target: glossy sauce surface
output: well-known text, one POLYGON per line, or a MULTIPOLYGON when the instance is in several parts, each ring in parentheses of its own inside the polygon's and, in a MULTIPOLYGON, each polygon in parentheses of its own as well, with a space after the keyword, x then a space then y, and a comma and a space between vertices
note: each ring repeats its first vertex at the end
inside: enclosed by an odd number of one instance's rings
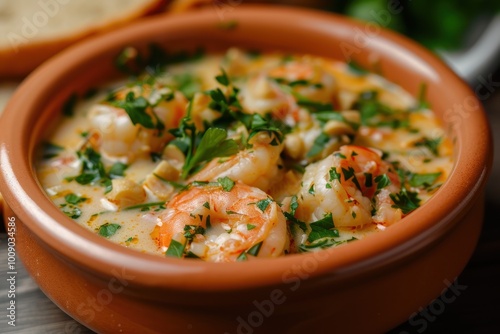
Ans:
POLYGON ((143 252, 168 256, 193 257, 219 262, 248 260, 254 257, 271 257, 335 247, 385 229, 401 219, 427 200, 447 178, 453 166, 452 145, 425 100, 425 88, 417 99, 390 82, 355 65, 307 55, 261 54, 231 48, 225 55, 205 55, 179 61, 170 61, 131 80, 101 87, 92 97, 79 97, 76 104, 69 103, 57 128, 48 138, 37 166, 40 182, 54 203, 79 224, 112 241, 143 252))

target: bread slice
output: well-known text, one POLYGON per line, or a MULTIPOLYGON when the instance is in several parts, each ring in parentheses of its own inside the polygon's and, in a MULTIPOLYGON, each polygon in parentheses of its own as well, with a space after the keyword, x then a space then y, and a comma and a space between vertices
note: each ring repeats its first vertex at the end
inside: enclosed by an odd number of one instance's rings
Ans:
POLYGON ((0 79, 23 77, 48 58, 73 43, 92 34, 99 33, 113 28, 145 15, 161 10, 166 4, 167 0, 26 0, 0 0, 0 79))

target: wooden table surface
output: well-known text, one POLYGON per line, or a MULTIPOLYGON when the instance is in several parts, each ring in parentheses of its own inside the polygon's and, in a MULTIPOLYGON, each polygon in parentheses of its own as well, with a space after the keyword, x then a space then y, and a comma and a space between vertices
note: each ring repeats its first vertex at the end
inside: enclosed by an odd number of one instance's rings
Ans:
MULTIPOLYGON (((483 101, 490 119, 495 141, 495 158, 493 171, 487 188, 486 215, 483 231, 475 253, 466 268, 458 278, 458 284, 466 287, 454 302, 446 304, 441 314, 436 315, 429 314, 424 326, 422 321, 411 323, 407 322, 394 329, 389 333, 500 333, 500 224, 498 220, 500 213, 500 87, 495 87, 496 91, 487 99, 483 101)), ((6 237, 5 233, 0 233, 0 333, 48 333, 52 334, 61 333, 78 333, 83 334, 92 332, 69 317, 53 304, 40 290, 24 270, 19 259, 17 263, 18 268, 16 299, 16 327, 12 327, 7 324, 6 309, 8 304, 6 278, 7 268, 7 260, 6 237)), ((493 77, 495 83, 500 83, 500 72, 493 77)), ((418 319, 424 319, 423 315, 418 319)))

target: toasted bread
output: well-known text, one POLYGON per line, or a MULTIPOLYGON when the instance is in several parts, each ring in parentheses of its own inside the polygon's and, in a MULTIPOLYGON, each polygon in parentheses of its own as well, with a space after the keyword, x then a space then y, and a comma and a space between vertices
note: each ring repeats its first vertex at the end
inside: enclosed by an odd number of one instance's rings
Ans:
POLYGON ((0 79, 23 77, 48 58, 73 43, 90 35, 103 32, 136 19, 162 9, 167 2, 163 0, 115 0, 99 1, 77 0, 18 0, 14 1, 0 0, 0 79))

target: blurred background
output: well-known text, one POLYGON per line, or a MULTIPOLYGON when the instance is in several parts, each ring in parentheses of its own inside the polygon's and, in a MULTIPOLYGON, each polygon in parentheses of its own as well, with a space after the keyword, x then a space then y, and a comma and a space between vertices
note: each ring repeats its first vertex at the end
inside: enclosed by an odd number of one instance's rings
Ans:
MULTIPOLYGON (((245 0, 177 0, 166 4, 158 14, 164 11, 179 12, 203 6, 212 6, 216 9, 225 6, 232 10, 237 10, 237 6, 248 3, 269 3, 307 7, 344 14, 354 18, 371 22, 403 34, 422 44, 443 58, 469 85, 485 107, 491 125, 495 147, 494 165, 487 189, 486 214, 483 231, 477 249, 470 262, 458 279, 459 284, 467 287, 455 301, 446 305, 440 314, 428 319, 425 330, 407 321, 390 333, 500 333, 500 325, 496 319, 499 309, 500 287, 500 226, 496 221, 500 216, 500 120, 500 0, 460 0, 331 0, 265 0, 261 1, 245 0)), ((41 292, 27 274, 20 272, 24 276, 18 283, 18 310, 19 320, 17 328, 7 326, 3 320, 0 324, 0 333, 92 333, 62 312, 41 292)), ((2 77, 0 72, 0 112, 19 82, 2 77)), ((6 295, 2 289, 0 293, 0 309, 4 309, 4 302, 1 298, 6 295)), ((0 0, 0 20, 2 20, 2 4, 12 0, 0 0)), ((4 261, 0 261, 0 271, 6 273, 4 261)), ((0 235, 0 244, 5 244, 5 233, 0 235)), ((5 250, 2 246, 0 258, 4 258, 5 250)), ((0 131, 8 131, 2 127, 0 122, 0 131)))

